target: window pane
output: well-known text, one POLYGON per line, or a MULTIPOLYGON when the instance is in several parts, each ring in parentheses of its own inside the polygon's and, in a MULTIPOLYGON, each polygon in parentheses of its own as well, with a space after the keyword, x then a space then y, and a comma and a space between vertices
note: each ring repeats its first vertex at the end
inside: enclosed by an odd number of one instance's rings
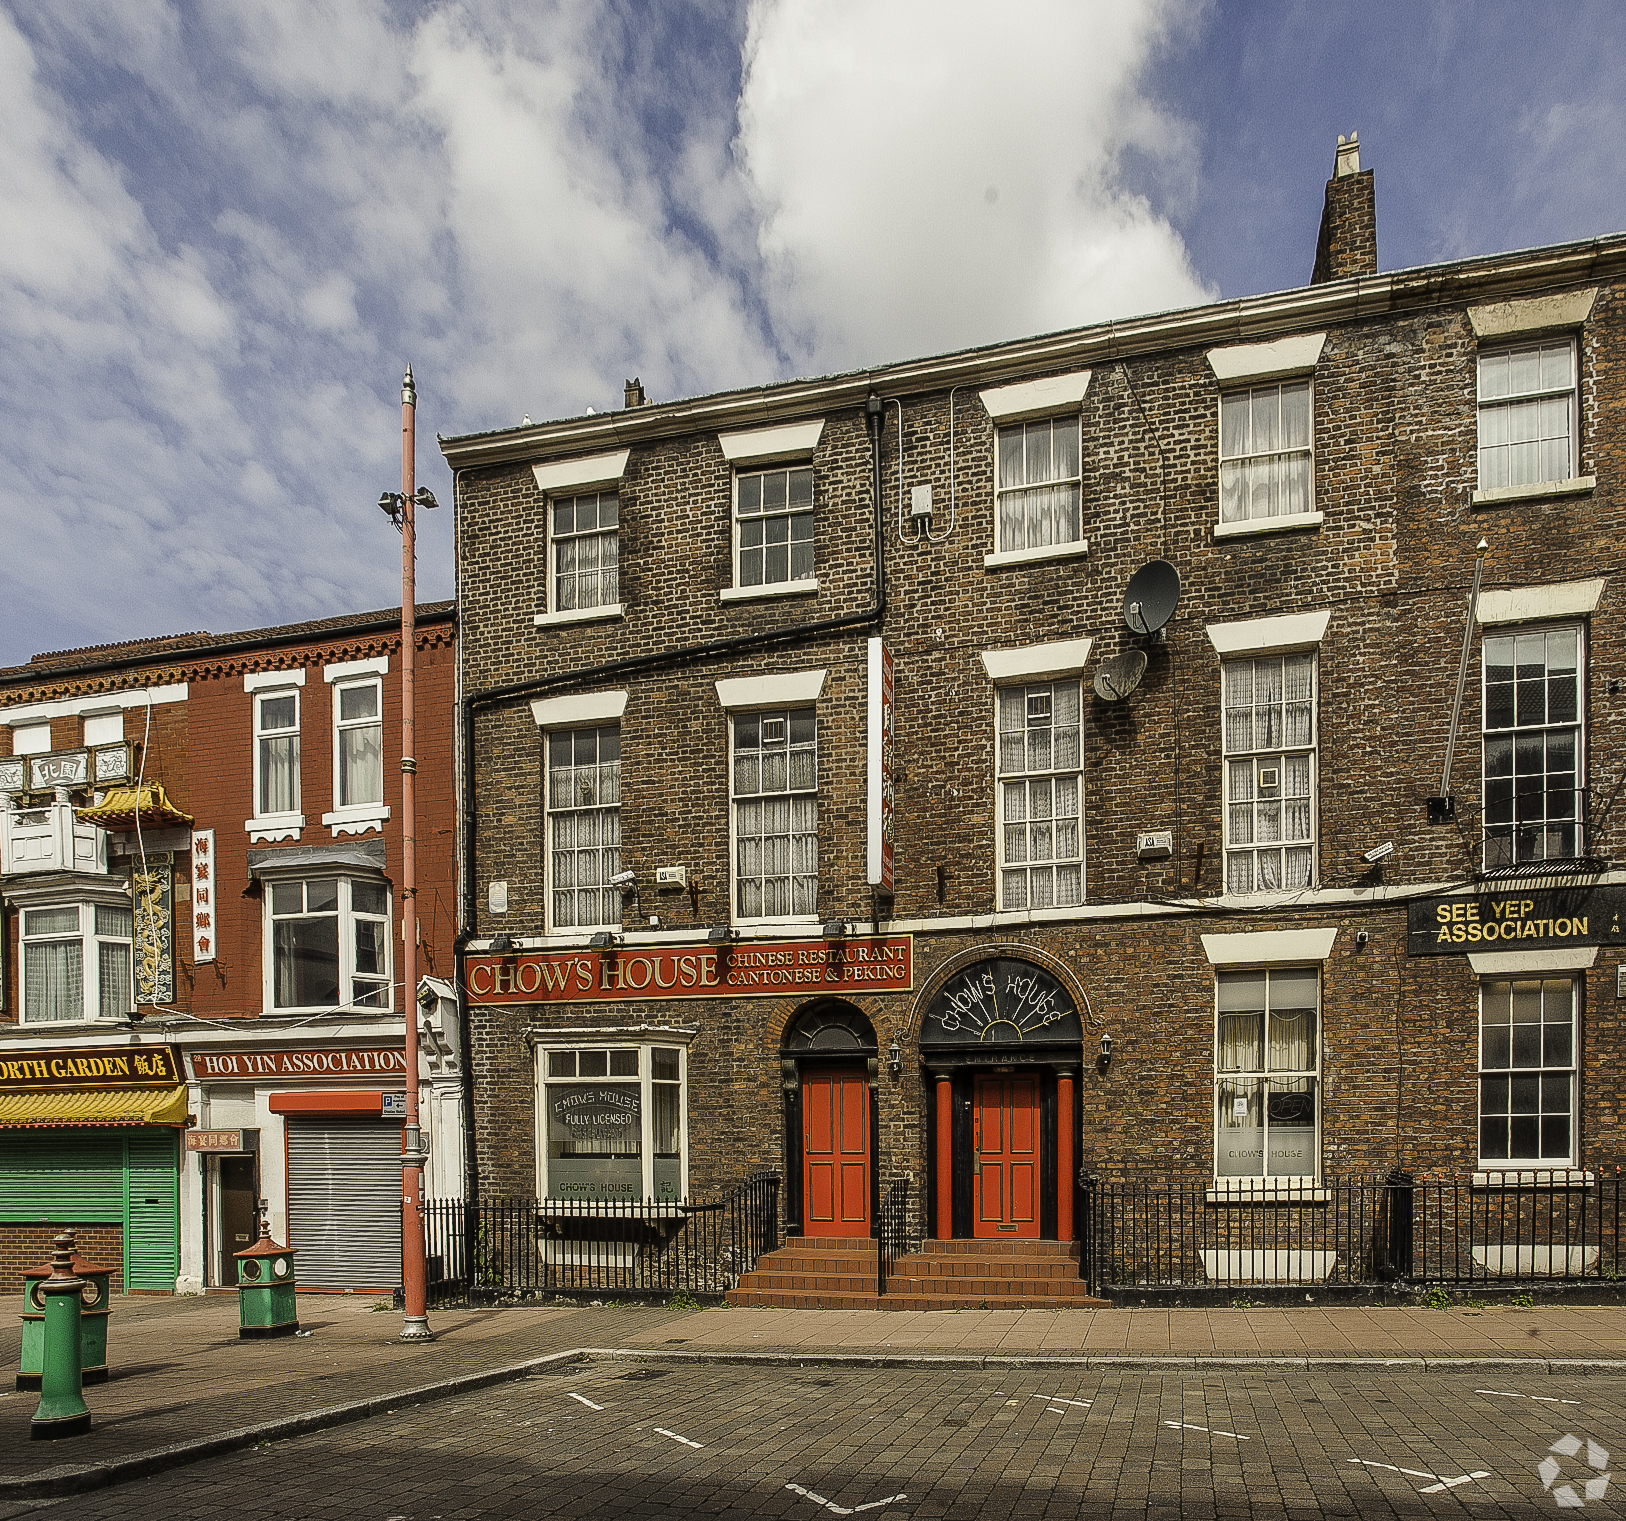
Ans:
POLYGON ((43 935, 80 934, 80 910, 78 906, 69 906, 25 911, 23 933, 28 936, 43 935))
POLYGON ((350 807, 380 803, 382 799, 382 727, 378 724, 365 724, 339 730, 340 756, 340 807, 350 807))
POLYGON ((96 926, 96 933, 102 936, 130 938, 133 932, 133 910, 126 907, 98 905, 95 910, 96 926))
POLYGON ((347 722, 376 718, 379 713, 379 686, 375 683, 368 683, 364 685, 340 688, 340 722, 347 722))
POLYGON ((131 946, 127 944, 100 942, 98 946, 99 994, 99 1012, 102 1017, 124 1018, 134 1010, 131 980, 131 946))
POLYGON ((24 945, 24 1019, 29 1022, 48 1022, 83 1019, 82 942, 74 940, 24 945))
POLYGON ((354 880, 351 885, 352 897, 352 906, 355 912, 382 916, 387 913, 388 892, 384 884, 367 880, 354 880))
POLYGON ((336 1006, 339 1002, 338 925, 336 916, 273 921, 274 962, 273 975, 274 1006, 281 1008, 307 1008, 336 1006))
POLYGON ((259 807, 262 815, 299 811, 299 737, 297 733, 277 738, 263 738, 259 741, 260 785, 259 807))

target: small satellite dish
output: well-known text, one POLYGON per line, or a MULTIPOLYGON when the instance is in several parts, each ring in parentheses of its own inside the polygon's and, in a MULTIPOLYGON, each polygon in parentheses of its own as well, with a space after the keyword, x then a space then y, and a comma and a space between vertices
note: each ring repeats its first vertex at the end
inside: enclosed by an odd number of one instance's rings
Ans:
POLYGON ((1155 560, 1141 567, 1131 578, 1125 591, 1124 620, 1129 629, 1136 634, 1157 636, 1157 642, 1164 642, 1160 632, 1172 616, 1178 603, 1181 587, 1178 573, 1173 565, 1163 560, 1155 560))
POLYGON ((1103 662, 1095 675, 1093 686, 1097 696, 1107 702, 1116 702, 1124 699, 1139 686, 1148 665, 1148 658, 1144 650, 1132 649, 1113 656, 1103 662))

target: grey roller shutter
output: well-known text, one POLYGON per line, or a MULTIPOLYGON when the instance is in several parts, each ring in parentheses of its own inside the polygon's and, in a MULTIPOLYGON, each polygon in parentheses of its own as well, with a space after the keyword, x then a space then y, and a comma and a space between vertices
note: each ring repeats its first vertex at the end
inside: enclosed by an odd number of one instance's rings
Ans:
POLYGON ((296 1248, 296 1282, 309 1287, 391 1290, 401 1285, 401 1125, 373 1120, 288 1115, 286 1119, 290 1243, 296 1248))

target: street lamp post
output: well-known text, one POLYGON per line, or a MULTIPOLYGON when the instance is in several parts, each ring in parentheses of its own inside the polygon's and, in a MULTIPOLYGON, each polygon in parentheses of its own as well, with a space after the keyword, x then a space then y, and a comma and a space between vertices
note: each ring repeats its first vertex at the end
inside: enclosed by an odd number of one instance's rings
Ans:
POLYGON ((406 1102, 401 1215, 404 1322, 400 1337, 407 1342, 433 1339, 426 1316, 426 1258, 422 1196, 423 1170, 428 1153, 423 1148, 419 1114, 417 966, 415 760, 415 506, 434 508, 437 504, 428 487, 415 488, 415 387, 410 364, 403 377, 401 492, 382 494, 378 505, 389 514, 402 533, 402 605, 401 630, 402 736, 401 759, 402 784, 401 957, 405 1040, 406 1102))

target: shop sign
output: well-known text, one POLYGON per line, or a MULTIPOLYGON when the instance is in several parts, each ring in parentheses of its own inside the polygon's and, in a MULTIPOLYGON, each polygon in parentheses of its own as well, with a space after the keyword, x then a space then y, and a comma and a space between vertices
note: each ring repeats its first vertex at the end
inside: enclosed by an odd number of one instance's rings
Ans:
POLYGON ((134 870, 132 877, 135 958, 135 1004, 168 1006, 174 1002, 173 891, 173 852, 149 852, 145 859, 145 869, 134 870))
POLYGON ((84 1088, 105 1089, 172 1088, 183 1082, 178 1055, 172 1046, 145 1046, 120 1048, 48 1048, 0 1056, 0 1091, 10 1092, 71 1090, 84 1088))
POLYGON ((243 1130, 196 1130, 187 1132, 185 1138, 185 1148, 188 1152, 211 1153, 241 1153, 246 1149, 243 1143, 243 1130))
POLYGON ((399 1092, 383 1092, 380 1096, 380 1113, 382 1119, 407 1119, 407 1095, 405 1091, 399 1092))
POLYGON ((193 958, 195 966, 215 961, 215 941, 213 896, 215 861, 215 830, 193 830, 191 841, 193 958))
POLYGON ((317 1049, 226 1051, 194 1050, 188 1054, 194 1079, 206 1081, 271 1079, 277 1082, 406 1074, 405 1050, 395 1047, 366 1049, 317 1049))
POLYGON ((86 785, 89 773, 89 751, 75 750, 37 754, 30 757, 29 764, 30 785, 33 790, 43 790, 58 787, 80 788, 86 785))
POLYGON ((536 1004, 774 996, 912 990, 912 937, 895 936, 826 941, 751 942, 681 947, 652 947, 468 956, 465 981, 472 1004, 536 1004))
POLYGON ((1484 891, 1471 895, 1415 900, 1408 906, 1408 952, 1413 955, 1460 954, 1489 951, 1555 949, 1574 946, 1626 944, 1626 889, 1588 886, 1545 890, 1484 891))
POLYGON ((929 1006, 921 1033, 922 1047, 977 1046, 981 1048, 1027 1044, 1079 1044, 1084 1031, 1071 995, 1055 976, 1035 964, 1008 958, 981 961, 952 975, 929 1006))

